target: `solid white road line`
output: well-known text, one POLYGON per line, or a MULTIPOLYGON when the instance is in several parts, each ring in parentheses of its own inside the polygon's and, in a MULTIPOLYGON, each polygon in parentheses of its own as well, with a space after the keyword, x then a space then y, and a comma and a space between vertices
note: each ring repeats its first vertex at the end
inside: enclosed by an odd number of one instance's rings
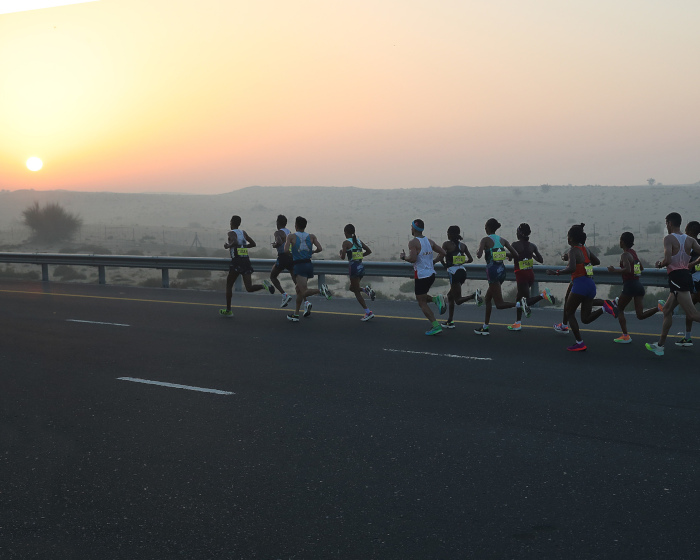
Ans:
POLYGON ((475 357, 450 354, 442 354, 427 352, 422 352, 405 350, 391 349, 385 348, 382 350, 386 351, 399 353, 416 354, 432 356, 454 358, 472 360, 488 361, 492 361, 492 358, 475 357))
POLYGON ((126 324, 122 324, 105 322, 101 322, 82 320, 68 319, 66 320, 67 322, 86 323, 93 324, 106 325, 119 326, 128 327, 131 325, 126 324))
POLYGON ((232 395, 236 393, 231 392, 185 385, 175 384, 164 382, 155 381, 129 377, 119 377, 118 380, 130 381, 140 383, 156 385, 174 388, 203 392, 225 395, 232 395))

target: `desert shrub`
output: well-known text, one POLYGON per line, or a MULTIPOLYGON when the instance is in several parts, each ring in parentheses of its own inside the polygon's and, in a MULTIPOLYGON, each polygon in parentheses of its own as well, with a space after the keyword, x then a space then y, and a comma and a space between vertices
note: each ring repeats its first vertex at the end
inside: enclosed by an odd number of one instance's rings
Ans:
POLYGON ((60 205, 56 203, 48 203, 42 208, 37 201, 31 206, 23 210, 24 224, 30 228, 33 232, 32 236, 34 240, 46 243, 69 239, 75 234, 82 224, 82 220, 76 215, 69 213, 60 205))
POLYGON ((7 279, 30 280, 40 280, 40 274, 36 271, 28 271, 24 272, 16 271, 13 266, 7 264, 4 268, 0 268, 0 278, 7 279))

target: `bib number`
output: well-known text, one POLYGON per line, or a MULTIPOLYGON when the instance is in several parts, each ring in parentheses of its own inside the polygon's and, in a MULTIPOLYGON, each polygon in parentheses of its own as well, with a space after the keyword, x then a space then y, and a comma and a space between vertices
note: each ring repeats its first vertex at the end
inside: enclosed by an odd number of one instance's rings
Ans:
POLYGON ((466 263, 466 256, 464 255, 458 255, 453 257, 453 265, 461 265, 466 263))
POLYGON ((633 272, 635 276, 640 276, 641 274, 641 266, 639 263, 635 263, 633 268, 633 272))
POLYGON ((519 261, 519 270, 526 270, 531 269, 533 268, 534 260, 532 259, 524 259, 519 261))
POLYGON ((248 257, 248 249, 246 248, 236 248, 236 255, 240 257, 248 257))
POLYGON ((506 251, 504 250, 494 250, 493 252, 492 250, 492 255, 493 261, 498 262, 503 262, 506 258, 506 251))
POLYGON ((694 268, 695 272, 700 272, 700 263, 698 264, 696 264, 694 268))
POLYGON ((589 277, 593 277, 593 266, 590 264, 586 265, 585 266, 585 271, 587 276, 589 277))
POLYGON ((361 251, 353 251, 351 254, 352 260, 355 261, 359 261, 363 259, 363 252, 361 251))

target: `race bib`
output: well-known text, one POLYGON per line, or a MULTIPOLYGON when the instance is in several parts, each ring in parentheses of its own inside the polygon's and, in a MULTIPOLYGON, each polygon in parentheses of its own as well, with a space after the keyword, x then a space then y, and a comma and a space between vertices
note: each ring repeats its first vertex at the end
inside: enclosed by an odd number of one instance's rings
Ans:
POLYGON ((453 257, 453 265, 461 265, 466 263, 466 256, 464 255, 458 255, 453 257))
POLYGON ((354 261, 358 261, 363 259, 363 252, 361 251, 353 251, 351 254, 352 260, 354 261))
POLYGON ((502 249, 498 250, 494 250, 492 251, 492 255, 493 261, 498 262, 503 262, 506 258, 506 251, 502 249))
POLYGON ((633 267, 633 272, 635 276, 640 276, 641 274, 641 265, 640 263, 636 263, 633 267))
POLYGON ((236 255, 240 257, 248 257, 248 249, 246 248, 236 248, 236 255))
POLYGON ((524 259, 519 261, 519 270, 525 270, 532 269, 534 264, 534 260, 532 258, 530 259, 524 259))
POLYGON ((586 265, 585 266, 585 271, 587 276, 589 277, 593 277, 593 266, 590 264, 586 265))
POLYGON ((696 264, 694 268, 695 272, 700 272, 700 263, 696 264))

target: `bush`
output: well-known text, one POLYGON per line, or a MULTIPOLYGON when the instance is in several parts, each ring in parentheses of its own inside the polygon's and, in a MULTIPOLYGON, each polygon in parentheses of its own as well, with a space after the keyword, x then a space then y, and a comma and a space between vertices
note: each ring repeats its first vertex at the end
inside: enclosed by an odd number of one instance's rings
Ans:
POLYGON ((0 269, 0 278, 6 279, 29 280, 39 280, 41 275, 36 271, 19 272, 14 269, 11 265, 6 265, 4 269, 0 269))
POLYGON ((48 203, 42 209, 37 201, 34 204, 23 211, 24 220, 24 224, 30 228, 33 232, 33 240, 45 243, 49 243, 71 238, 82 225, 82 220, 77 216, 66 211, 63 207, 56 203, 48 203))

